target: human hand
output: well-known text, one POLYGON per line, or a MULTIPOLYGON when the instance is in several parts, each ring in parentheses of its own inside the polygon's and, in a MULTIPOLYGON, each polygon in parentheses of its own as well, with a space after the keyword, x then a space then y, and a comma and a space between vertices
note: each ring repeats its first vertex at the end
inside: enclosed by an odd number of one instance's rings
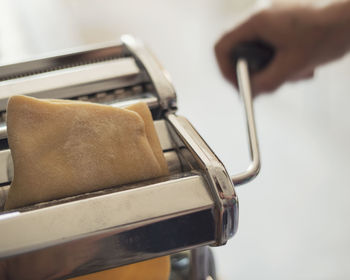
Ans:
POLYGON ((295 8, 274 9, 263 11, 256 14, 233 30, 224 35, 217 43, 215 47, 215 51, 219 66, 224 77, 237 86, 235 68, 231 60, 231 52, 240 43, 260 40, 272 46, 275 50, 275 55, 271 62, 266 68, 252 76, 252 87, 254 95, 264 92, 274 91, 286 81, 294 81, 312 77, 317 66, 341 56, 345 53, 349 45, 347 40, 342 39, 343 32, 347 29, 341 23, 343 22, 338 10, 333 7, 329 7, 324 9, 293 7, 295 8))

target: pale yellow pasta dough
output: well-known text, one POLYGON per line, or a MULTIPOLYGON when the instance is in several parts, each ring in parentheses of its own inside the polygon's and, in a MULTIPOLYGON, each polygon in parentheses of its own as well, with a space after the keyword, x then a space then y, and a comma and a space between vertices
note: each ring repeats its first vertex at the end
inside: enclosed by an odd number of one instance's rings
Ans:
POLYGON ((162 257, 138 263, 112 269, 83 276, 77 277, 70 280, 168 280, 169 276, 170 268, 170 257, 162 257))
POLYGON ((4 209, 12 209, 36 203, 84 193, 122 184, 158 177, 167 173, 167 166, 154 127, 151 115, 146 104, 141 103, 130 107, 130 110, 126 109, 114 108, 110 106, 81 102, 54 100, 41 100, 24 96, 14 96, 9 101, 7 109, 7 121, 8 139, 14 163, 14 177, 4 209))

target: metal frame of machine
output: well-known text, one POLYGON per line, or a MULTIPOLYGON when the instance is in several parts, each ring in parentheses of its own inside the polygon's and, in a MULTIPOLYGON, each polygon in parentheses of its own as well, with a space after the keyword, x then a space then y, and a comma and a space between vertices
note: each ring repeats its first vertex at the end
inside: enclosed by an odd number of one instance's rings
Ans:
MULTIPOLYGON (((244 173, 232 178, 228 174, 224 166, 189 122, 183 117, 176 115, 176 95, 165 71, 141 43, 130 36, 124 36, 121 44, 111 44, 0 67, 0 135, 0 203, 5 201, 8 189, 13 176, 11 154, 8 149, 5 119, 7 99, 12 95, 23 94, 43 98, 68 98, 108 104, 112 106, 124 106, 131 103, 142 101, 147 103, 152 112, 156 129, 170 170, 169 176, 122 186, 117 186, 100 191, 34 205, 10 211, 0 212, 0 267, 11 262, 25 264, 20 269, 28 269, 44 258, 48 261, 53 252, 61 258, 55 265, 47 265, 43 270, 43 279, 49 275, 58 278, 72 277, 182 251, 201 247, 205 245, 218 246, 225 244, 236 232, 238 221, 238 202, 233 183, 241 183, 255 176, 259 168, 259 161, 254 122, 254 117, 250 120, 252 114, 249 82, 244 61, 238 66, 243 69, 240 82, 248 93, 246 104, 253 160, 252 166, 244 173), (66 267, 68 262, 75 264, 74 269, 66 267)), ((201 279, 198 275, 192 279, 201 279)))

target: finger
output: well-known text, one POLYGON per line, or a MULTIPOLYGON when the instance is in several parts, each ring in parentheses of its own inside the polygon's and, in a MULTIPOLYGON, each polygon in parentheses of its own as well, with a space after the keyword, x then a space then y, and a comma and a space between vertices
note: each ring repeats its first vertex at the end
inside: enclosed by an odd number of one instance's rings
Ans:
POLYGON ((291 61, 288 58, 284 53, 277 53, 275 57, 272 61, 267 67, 266 69, 261 72, 255 74, 252 78, 252 88, 254 95, 265 92, 270 92, 274 91, 284 83, 288 78, 295 68, 295 64, 291 61))
POLYGON ((222 73, 225 78, 236 86, 237 86, 236 73, 236 66, 232 64, 231 58, 231 54, 234 48, 237 44, 241 42, 253 40, 257 38, 257 34, 255 30, 253 20, 251 19, 238 26, 238 27, 227 33, 216 43, 215 48, 215 52, 218 64, 220 69, 222 73))
POLYGON ((312 79, 314 76, 314 70, 313 70, 311 71, 310 71, 301 78, 303 79, 312 79))
POLYGON ((291 79, 289 80, 294 81, 303 80, 312 79, 314 76, 314 69, 311 70, 303 71, 300 73, 299 73, 291 79))

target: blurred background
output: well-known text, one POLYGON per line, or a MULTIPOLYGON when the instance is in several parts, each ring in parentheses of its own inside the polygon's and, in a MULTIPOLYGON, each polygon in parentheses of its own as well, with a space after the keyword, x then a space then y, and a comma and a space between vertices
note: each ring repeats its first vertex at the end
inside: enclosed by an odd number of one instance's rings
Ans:
MULTIPOLYGON (((261 173, 254 181, 237 189, 240 202, 240 221, 238 233, 225 247, 214 248, 219 280, 247 279, 350 279, 350 202, 350 147, 350 56, 318 69, 313 80, 285 85, 274 94, 259 97, 254 101, 262 161, 261 173)), ((190 120, 233 175, 247 168, 249 161, 248 144, 242 106, 236 91, 221 77, 214 58, 213 45, 222 34, 253 12, 274 3, 326 4, 326 1, 216 0, 132 0, 126 1, 60 0, 0 0, 0 64, 7 63, 73 47, 118 39, 123 34, 128 33, 141 38, 156 55, 171 75, 177 92, 179 103, 179 112, 190 120)))

